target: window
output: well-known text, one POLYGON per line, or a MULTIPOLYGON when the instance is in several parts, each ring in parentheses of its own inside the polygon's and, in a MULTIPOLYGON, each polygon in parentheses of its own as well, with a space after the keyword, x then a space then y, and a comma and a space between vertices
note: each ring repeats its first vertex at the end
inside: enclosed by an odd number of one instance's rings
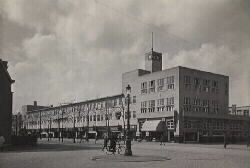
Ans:
POLYGON ((135 105, 136 101, 136 96, 133 96, 133 102, 135 105))
POLYGON ((228 83, 225 83, 225 95, 228 95, 228 83))
POLYGON ((119 98, 119 105, 122 105, 122 98, 119 98))
POLYGON ((204 79, 203 82, 204 87, 205 86, 209 86, 210 80, 204 79))
POLYGON ((170 105, 174 105, 174 97, 171 97, 170 100, 170 105))
MULTIPOLYGON (((125 113, 125 119, 127 119, 128 117, 127 113, 125 113)), ((129 118, 132 118, 131 117, 131 110, 129 113, 129 118)))
POLYGON ((109 120, 112 120, 112 113, 110 113, 109 116, 109 120))
POLYGON ((97 115, 97 121, 100 121, 100 115, 97 115))
POLYGON ((188 112, 191 111, 192 106, 191 105, 191 98, 189 97, 184 97, 184 111, 188 112))
POLYGON ((244 110, 244 116, 249 116, 249 110, 244 110))
POLYGON ((189 76, 184 76, 184 86, 186 90, 191 90, 191 77, 189 76))
POLYGON ((169 76, 171 77, 167 77, 167 88, 170 89, 174 89, 174 76, 169 76))
POLYGON ((141 102, 141 113, 146 113, 147 111, 147 101, 143 101, 145 102, 141 102))
POLYGON ((136 111, 133 111, 133 118, 136 118, 136 111))
POLYGON ((213 113, 217 114, 219 111, 219 105, 217 100, 212 100, 212 113, 213 113))
POLYGON ((194 78, 194 84, 195 86, 200 85, 200 79, 198 78, 194 78))
POLYGON ((151 80, 149 83, 149 93, 154 92, 155 92, 155 80, 151 80))
POLYGON ((103 102, 100 103, 100 108, 103 108, 103 102))
POLYGON ((164 79, 158 79, 157 84, 158 82, 158 88, 157 89, 158 91, 162 91, 164 86, 164 79))
POLYGON ((103 121, 103 115, 99 116, 101 117, 100 120, 103 121))
POLYGON ((168 122, 167 120, 167 125, 168 129, 173 129, 174 127, 174 121, 173 120, 169 120, 168 122))
POLYGON ((143 82, 142 84, 141 82, 141 94, 146 94, 147 92, 147 82, 143 82))
POLYGON ((219 86, 218 81, 213 80, 212 83, 212 93, 214 93, 218 94, 219 92, 218 84, 219 86))
POLYGON ((120 120, 121 116, 121 112, 116 112, 115 114, 115 118, 116 120, 120 120))
POLYGON ((184 105, 188 105, 191 104, 191 98, 189 97, 184 97, 184 105))
POLYGON ((117 104, 117 100, 115 98, 113 101, 113 105, 116 106, 117 104))
POLYGON ((160 112, 164 111, 164 99, 158 99, 157 102, 157 111, 160 112))
POLYGON ((184 123, 184 128, 192 128, 192 122, 189 120, 185 120, 184 123))
POLYGON ((218 88, 218 81, 213 80, 212 85, 212 87, 217 88, 218 88))
POLYGON ((155 110, 155 100, 150 100, 149 102, 149 106, 148 111, 150 112, 154 112, 155 110))
POLYGON ((166 101, 166 110, 169 111, 173 111, 174 107, 174 97, 169 97, 171 98, 167 98, 166 101))

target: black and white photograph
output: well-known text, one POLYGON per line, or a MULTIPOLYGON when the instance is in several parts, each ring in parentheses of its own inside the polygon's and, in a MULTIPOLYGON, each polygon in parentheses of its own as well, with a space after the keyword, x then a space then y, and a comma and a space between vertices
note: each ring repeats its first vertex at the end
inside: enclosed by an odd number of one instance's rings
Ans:
POLYGON ((250 16, 250 0, 244 0, 90 0, 0 0, 0 168, 167 168, 249 168, 250 164, 250 16))

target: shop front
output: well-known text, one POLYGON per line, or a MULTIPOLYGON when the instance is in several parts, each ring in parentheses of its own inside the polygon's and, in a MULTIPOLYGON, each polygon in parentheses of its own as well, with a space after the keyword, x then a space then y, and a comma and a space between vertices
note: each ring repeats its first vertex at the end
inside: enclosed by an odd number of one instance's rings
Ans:
POLYGON ((161 120, 148 120, 144 122, 141 129, 141 138, 146 140, 149 141, 158 141, 162 138, 161 137, 165 135, 166 134, 164 134, 167 129, 166 126, 165 122, 161 120))

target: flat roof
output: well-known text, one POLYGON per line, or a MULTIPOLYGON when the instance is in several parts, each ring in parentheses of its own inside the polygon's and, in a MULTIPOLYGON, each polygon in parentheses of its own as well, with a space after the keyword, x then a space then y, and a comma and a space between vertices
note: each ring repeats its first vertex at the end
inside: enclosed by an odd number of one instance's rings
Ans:
POLYGON ((56 106, 45 108, 35 110, 29 111, 27 111, 27 113, 31 113, 36 112, 43 110, 58 109, 56 108, 68 107, 74 105, 79 105, 86 104, 90 103, 103 101, 108 99, 112 99, 120 97, 122 97, 125 95, 121 94, 115 94, 117 95, 108 96, 95 99, 92 99, 79 102, 66 104, 64 105, 56 106))
POLYGON ((200 72, 207 73, 214 75, 217 75, 228 78, 230 76, 225 75, 212 72, 210 72, 202 70, 192 68, 181 66, 176 66, 174 67, 173 67, 161 70, 162 71, 151 72, 146 70, 140 69, 136 69, 131 71, 125 72, 124 71, 123 75, 129 73, 141 70, 146 72, 150 72, 149 73, 145 73, 145 74, 139 76, 153 75, 151 74, 161 73, 165 71, 171 70, 174 69, 179 69, 183 68, 181 69, 186 69, 200 72))

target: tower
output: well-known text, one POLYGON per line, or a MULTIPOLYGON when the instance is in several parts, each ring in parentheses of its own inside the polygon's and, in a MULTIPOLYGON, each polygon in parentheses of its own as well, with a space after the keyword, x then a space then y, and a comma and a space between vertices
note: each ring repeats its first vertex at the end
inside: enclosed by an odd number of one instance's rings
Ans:
POLYGON ((145 54, 145 70, 152 72, 162 71, 162 53, 155 52, 153 49, 153 32, 152 35, 152 47, 151 51, 145 54))

